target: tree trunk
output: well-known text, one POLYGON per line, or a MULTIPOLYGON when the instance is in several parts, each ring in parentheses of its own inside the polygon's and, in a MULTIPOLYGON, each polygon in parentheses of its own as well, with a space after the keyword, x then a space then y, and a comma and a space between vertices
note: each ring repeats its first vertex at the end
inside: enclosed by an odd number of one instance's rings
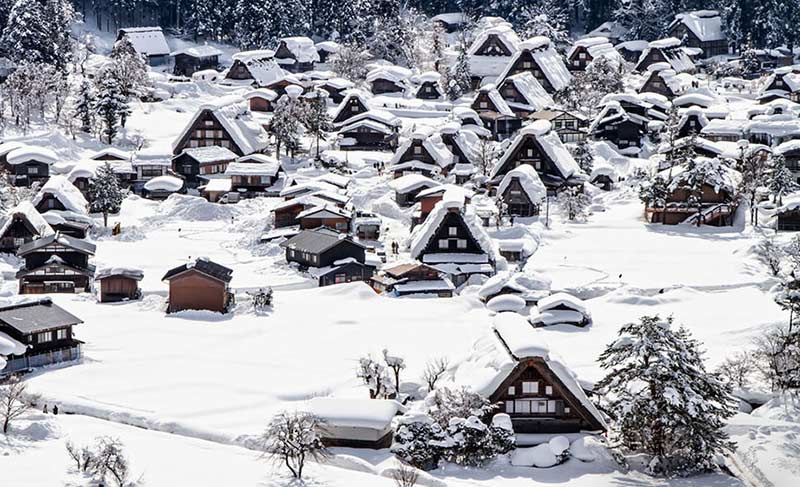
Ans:
POLYGON ((109 211, 103 211, 104 227, 107 228, 108 212, 109 211))

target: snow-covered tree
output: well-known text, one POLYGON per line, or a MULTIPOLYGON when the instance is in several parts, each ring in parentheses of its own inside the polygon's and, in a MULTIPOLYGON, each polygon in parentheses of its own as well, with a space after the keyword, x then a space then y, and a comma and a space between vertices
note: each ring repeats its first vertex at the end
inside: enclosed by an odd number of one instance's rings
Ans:
POLYGON ((484 417, 490 413, 494 408, 486 398, 465 388, 454 389, 446 388, 436 389, 428 399, 430 403, 430 408, 428 413, 443 429, 447 428, 453 418, 468 418, 471 416, 484 417))
POLYGON ((686 204, 690 207, 696 207, 698 216, 697 221, 698 226, 702 224, 702 218, 698 218, 702 214, 703 206, 703 187, 708 184, 715 188, 727 179, 727 170, 724 161, 718 158, 713 159, 690 157, 685 164, 685 170, 671 180, 669 188, 671 192, 677 189, 681 189, 685 191, 687 196, 686 204))
POLYGON ((130 469, 129 463, 125 454, 123 445, 119 439, 108 437, 103 437, 99 439, 91 466, 94 477, 102 483, 111 481, 115 483, 117 487, 126 487, 130 469))
POLYGON ((675 329, 671 317, 664 321, 658 316, 644 316, 637 322, 627 324, 620 329, 618 338, 607 347, 600 357, 600 364, 608 374, 597 384, 597 389, 607 399, 607 410, 614 419, 617 434, 623 446, 632 451, 644 453, 650 457, 648 469, 651 473, 664 475, 687 474, 715 468, 714 456, 733 447, 723 429, 726 419, 734 414, 729 385, 717 375, 706 370, 699 344, 684 328, 675 329))
POLYGON ((449 366, 448 358, 442 357, 432 359, 427 362, 422 375, 422 379, 428 387, 428 391, 433 391, 436 387, 437 382, 439 381, 446 372, 449 366))
POLYGON ((584 193, 580 187, 568 187, 561 190, 557 196, 557 202, 562 211, 566 214, 567 218, 571 221, 575 220, 584 221, 588 218, 591 199, 584 193))
POLYGON ((446 431, 451 440, 444 451, 444 455, 447 460, 453 463, 466 466, 478 467, 484 465, 498 454, 494 439, 487 425, 474 415, 466 418, 458 417, 451 419, 446 431))
POLYGON ((624 75, 623 66, 602 55, 591 62, 584 71, 574 75, 571 83, 555 95, 556 100, 568 109, 575 110, 588 115, 594 115, 603 97, 611 93, 619 93, 624 91, 623 79, 624 75))
POLYGON ((96 88, 96 95, 94 103, 94 111, 97 118, 103 126, 102 133, 106 138, 107 143, 111 144, 118 131, 118 125, 122 119, 130 113, 127 97, 123 93, 119 83, 115 76, 104 70, 100 75, 96 88))
POLYGON ((259 0, 237 0, 234 12, 236 20, 234 35, 237 45, 243 50, 261 49, 273 46, 275 39, 273 33, 268 31, 267 26, 270 24, 273 13, 269 11, 269 3, 259 0))
POLYGON ((387 349, 384 349, 382 353, 383 353, 384 362, 387 368, 392 371, 395 380, 394 385, 396 391, 400 392, 400 372, 406 368, 405 362, 403 358, 398 356, 390 355, 387 349))
POLYGON ((768 168, 766 162, 758 152, 751 150, 743 149, 741 159, 738 163, 738 169, 742 177, 741 178, 738 191, 749 204, 751 224, 758 225, 758 214, 756 206, 758 196, 763 187, 768 183, 768 168))
POLYGON ((775 327, 764 332, 755 339, 755 349, 753 354, 756 365, 760 375, 770 386, 773 391, 781 393, 789 392, 795 394, 800 393, 800 327, 775 327))
POLYGON ((306 461, 311 460, 318 462, 324 461, 330 456, 319 435, 320 431, 324 430, 325 425, 323 420, 311 414, 303 412, 281 412, 271 420, 261 438, 261 447, 266 457, 275 463, 285 465, 294 477, 301 480, 306 461))
POLYGON ((360 359, 357 371, 357 377, 362 380, 369 390, 370 399, 384 398, 395 392, 395 388, 389 375, 386 366, 369 355, 360 359))
POLYGON ((278 100, 275 105, 272 118, 269 127, 269 133, 274 136, 276 143, 276 155, 280 157, 280 150, 283 145, 285 152, 293 157, 300 144, 300 139, 303 133, 302 118, 298 101, 287 95, 283 95, 278 100))
POLYGON ((784 249, 779 245, 775 243, 774 239, 770 238, 764 238, 755 248, 755 252, 758 258, 770 271, 773 276, 778 276, 780 273, 785 255, 784 249))
POLYGON ((440 445, 444 444, 446 434, 439 424, 426 414, 408 414, 401 417, 394 434, 391 452, 411 465, 424 470, 432 470, 436 468, 442 457, 443 449, 440 445))
POLYGON ((416 9, 405 4, 401 4, 396 13, 374 17, 372 29, 373 34, 369 41, 370 50, 376 57, 385 59, 395 64, 412 68, 422 68, 425 60, 429 57, 430 53, 427 41, 432 37, 426 32, 430 27, 424 16, 416 9))
POLYGON ((359 83, 365 80, 367 72, 367 65, 370 61, 371 57, 367 49, 364 45, 353 42, 349 42, 340 44, 339 49, 330 59, 330 65, 332 70, 340 76, 355 83, 359 83))
POLYGON ((127 195, 127 191, 121 187, 118 179, 110 163, 107 162, 98 168, 94 176, 89 181, 88 198, 90 202, 90 211, 102 213, 104 222, 104 228, 108 226, 108 217, 109 213, 118 213, 124 200, 127 195))
POLYGON ((77 86, 77 91, 74 96, 75 101, 73 107, 75 117, 80 121, 80 130, 85 133, 90 133, 93 128, 95 116, 95 94, 93 85, 88 79, 83 78, 77 86))
POLYGON ((726 357, 717 369, 717 373, 726 380, 733 388, 744 389, 749 385, 754 369, 754 358, 752 353, 748 351, 740 351, 728 357, 726 357))
POLYGON ((302 108, 302 122, 308 134, 314 137, 316 148, 316 158, 319 159, 320 155, 320 140, 326 140, 326 134, 333 129, 332 120, 328 112, 326 99, 327 95, 321 90, 315 90, 310 97, 304 99, 304 104, 302 108))
POLYGON ((119 83, 122 94, 127 98, 134 96, 141 96, 145 87, 150 86, 150 81, 148 75, 148 66, 143 56, 137 53, 127 36, 122 36, 124 37, 115 43, 110 56, 113 61, 111 72, 119 83))
POLYGON ((787 168, 785 157, 779 153, 773 153, 770 158, 769 166, 766 172, 766 185, 773 196, 773 201, 782 206, 783 196, 798 190, 800 187, 796 181, 792 171, 787 168))
POLYGON ((16 62, 41 63, 48 62, 52 56, 52 48, 50 41, 47 23, 42 21, 45 17, 45 5, 39 0, 16 0, 8 15, 8 19, 0 39, 3 52, 11 59, 16 62))
POLYGON ((471 85, 471 73, 468 55, 469 44, 467 34, 463 32, 459 34, 457 48, 457 55, 455 63, 446 70, 443 79, 443 84, 448 98, 453 101, 457 100, 470 91, 471 85))
POLYGON ((584 139, 569 147, 573 157, 580 167, 587 175, 591 175, 594 165, 594 154, 591 146, 587 140, 584 139))
POLYGON ((526 39, 538 36, 543 36, 549 38, 553 44, 561 50, 569 43, 568 13, 565 2, 557 0, 542 0, 536 3, 524 4, 515 11, 513 17, 519 27, 520 34, 526 39))
POLYGON ((667 25, 672 21, 675 12, 672 12, 669 4, 663 0, 620 0, 613 14, 615 20, 628 28, 624 36, 625 40, 634 40, 641 39, 651 41, 662 37, 665 33, 667 25))
MULTIPOLYGON (((775 297, 775 301, 783 309, 789 312, 788 327, 789 332, 796 328, 800 329, 796 324, 800 319, 800 270, 796 267, 784 280, 781 284, 779 291, 775 297)), ((797 257, 793 254, 794 250, 789 250, 788 254, 796 259, 797 257)), ((795 241, 798 241, 796 236, 795 241)))

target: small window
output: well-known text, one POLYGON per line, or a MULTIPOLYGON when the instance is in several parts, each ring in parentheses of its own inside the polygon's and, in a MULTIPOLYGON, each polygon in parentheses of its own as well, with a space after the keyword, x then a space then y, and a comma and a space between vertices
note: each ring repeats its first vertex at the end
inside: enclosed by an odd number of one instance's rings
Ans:
POLYGON ((458 239, 457 242, 457 248, 460 249, 466 249, 467 247, 467 240, 465 239, 458 239))
POLYGON ((479 107, 482 109, 484 109, 488 108, 488 103, 486 101, 482 101, 479 103, 479 107))
POLYGON ((418 145, 415 145, 413 149, 414 154, 418 154, 416 155, 422 154, 422 146, 418 145))
POLYGON ((56 331, 56 339, 59 340, 64 340, 68 338, 67 335, 67 330, 65 329, 60 329, 56 331))
POLYGON ((567 414, 571 412, 569 411, 571 411, 569 407, 565 407, 564 409, 564 413, 568 413, 567 414))
POLYGON ((551 395, 553 394, 553 390, 552 386, 546 386, 545 389, 545 394, 547 395, 551 395))
POLYGON ((440 249, 448 249, 449 247, 449 241, 446 239, 440 239, 438 244, 440 249))
POLYGON ((514 386, 510 386, 509 388, 508 386, 508 395, 512 396, 515 395, 515 388, 514 386))
POLYGON ((516 400, 514 406, 515 412, 524 414, 531 412, 531 401, 521 400, 516 400))
POLYGON ((528 394, 533 394, 538 393, 539 389, 538 384, 539 386, 538 382, 534 381, 532 382, 523 382, 523 393, 528 394))
POLYGON ((449 236, 456 236, 457 234, 457 227, 450 227, 449 226, 448 231, 449 236))
POLYGON ((581 52, 580 54, 579 52, 579 59, 585 60, 586 58, 587 60, 587 56, 585 52, 581 52))
POLYGON ((51 332, 43 332, 37 334, 37 343, 45 343, 51 341, 52 336, 51 332))
POLYGON ((358 112, 359 110, 359 106, 355 104, 354 104, 350 106, 350 111, 353 112, 358 112))
POLYGON ((532 67, 532 62, 530 61, 523 61, 522 66, 523 68, 528 69, 532 67))
POLYGON ((528 157, 533 157, 534 155, 534 149, 532 148, 528 148, 526 151, 527 158, 528 157))
POLYGON ((553 400, 549 400, 548 402, 547 400, 547 413, 556 413, 557 411, 557 401, 553 400))
POLYGON ((508 413, 514 413, 514 402, 512 401, 506 401, 505 404, 505 412, 508 413))

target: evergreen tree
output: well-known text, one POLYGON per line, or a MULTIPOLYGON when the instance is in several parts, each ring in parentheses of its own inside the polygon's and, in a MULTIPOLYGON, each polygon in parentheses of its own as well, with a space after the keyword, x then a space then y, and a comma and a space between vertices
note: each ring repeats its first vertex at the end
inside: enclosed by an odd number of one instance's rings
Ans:
MULTIPOLYGON (((127 98, 134 96, 142 96, 144 88, 150 85, 148 74, 149 69, 144 57, 137 52, 128 38, 125 36, 115 43, 112 49, 110 56, 113 61, 112 68, 110 72, 118 81, 122 94, 127 98)), ((125 126, 124 119, 121 125, 125 126)))
POLYGON ((568 14, 563 2, 558 0, 543 0, 537 3, 529 5, 524 5, 515 11, 513 15, 524 38, 531 38, 537 36, 543 36, 549 38, 553 44, 561 50, 569 43, 568 14))
POLYGON ((330 67, 336 74, 355 83, 365 80, 367 73, 367 65, 370 59, 370 56, 366 46, 355 42, 345 42, 340 45, 338 51, 330 59, 330 67))
POLYGON ((568 187, 561 190, 557 196, 557 201, 562 210, 567 216, 569 221, 578 220, 584 221, 588 216, 588 208, 591 203, 591 199, 583 193, 580 187, 568 187))
POLYGON ((571 149, 571 153, 581 169, 588 175, 591 175, 593 170, 594 156, 593 151, 589 143, 584 139, 574 145, 571 149))
POLYGON ((127 98, 123 95, 122 90, 116 78, 106 71, 102 71, 96 89, 96 96, 94 106, 94 112, 103 125, 102 134, 106 136, 107 143, 111 144, 118 131, 117 125, 121 119, 129 114, 130 110, 127 98))
POLYGON ((450 100, 454 101, 460 98, 470 91, 471 85, 471 74, 468 53, 469 45, 467 35, 463 33, 459 36, 458 53, 455 64, 450 68, 444 81, 445 89, 447 96, 450 100))
POLYGON ((301 117, 298 111, 298 102, 287 95, 283 95, 278 100, 275 105, 273 116, 270 122, 269 131, 275 138, 276 142, 276 155, 279 159, 281 147, 283 146, 287 154, 293 157, 295 152, 299 147, 302 132, 301 117))
POLYGON ((325 93, 320 90, 315 90, 312 97, 305 99, 302 120, 307 132, 315 138, 316 152, 316 158, 319 159, 320 155, 320 139, 325 140, 326 133, 332 130, 332 120, 328 112, 325 93))
POLYGON ((128 193, 121 187, 118 179, 109 162, 107 162, 98 168, 94 177, 89 180, 88 198, 90 202, 90 212, 103 213, 104 227, 108 227, 108 217, 109 213, 116 213, 120 210, 122 203, 128 193))
POLYGON ((0 41, 7 56, 15 62, 42 63, 47 62, 51 57, 52 48, 50 44, 49 34, 46 23, 42 21, 45 17, 45 8, 39 0, 16 0, 10 12, 0 41))
POLYGON ((757 198, 762 187, 767 184, 767 166, 760 154, 755 151, 744 149, 742 155, 738 169, 742 177, 741 178, 738 190, 741 195, 747 200, 749 204, 751 224, 758 225, 758 215, 756 206, 757 198))
POLYGON ((71 25, 75 18, 75 13, 72 4, 69 0, 45 0, 44 13, 45 13, 44 22, 49 43, 47 54, 44 61, 54 66, 60 71, 66 71, 67 63, 72 59, 73 43, 71 36, 71 25))
POLYGON ((624 36, 626 40, 634 40, 641 39, 651 41, 662 37, 666 31, 667 24, 672 21, 674 14, 668 6, 668 2, 661 0, 620 0, 613 14, 615 20, 628 28, 624 36))
POLYGON ((263 1, 255 0, 238 0, 234 9, 236 21, 234 38, 239 47, 243 50, 249 50, 266 48, 272 46, 274 42, 274 38, 271 33, 267 31, 266 27, 270 24, 271 13, 267 10, 267 6, 263 1))
POLYGON ((717 375, 706 370, 699 344, 684 328, 673 330, 672 317, 665 321, 656 316, 643 316, 638 323, 630 323, 620 329, 619 338, 608 346, 600 357, 600 364, 608 373, 598 384, 598 390, 605 395, 622 445, 632 451, 645 453, 651 457, 648 468, 651 473, 665 475, 694 473, 715 468, 714 456, 733 447, 723 429, 725 420, 735 413, 729 385, 717 375))
POLYGON ((639 199, 645 204, 646 208, 664 208, 667 202, 667 198, 669 194, 668 182, 665 178, 658 174, 641 185, 639 189, 639 199))
POLYGON ((800 186, 795 180, 793 173, 787 168, 785 158, 781 153, 773 153, 771 157, 769 170, 767 176, 767 185, 773 196, 773 201, 782 206, 783 196, 798 190, 800 186))
POLYGON ((84 78, 80 83, 78 87, 78 91, 75 95, 74 110, 75 116, 80 122, 80 130, 86 133, 90 133, 93 127, 95 112, 95 98, 94 89, 91 83, 88 79, 84 78))

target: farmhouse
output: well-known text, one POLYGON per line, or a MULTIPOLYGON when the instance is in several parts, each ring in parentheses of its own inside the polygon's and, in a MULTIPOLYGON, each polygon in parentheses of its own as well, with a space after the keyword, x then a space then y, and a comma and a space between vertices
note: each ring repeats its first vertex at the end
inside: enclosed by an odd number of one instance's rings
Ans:
POLYGON ((677 14, 674 21, 668 27, 668 35, 681 40, 684 45, 693 48, 698 48, 702 50, 701 57, 706 58, 728 54, 728 41, 723 31, 722 20, 718 12, 711 10, 702 10, 677 14))
POLYGON ((467 52, 472 78, 472 88, 478 88, 483 81, 494 82, 498 75, 503 72, 505 67, 519 48, 520 40, 510 24, 503 22, 485 29, 478 34, 467 52))
POLYGON ((793 198, 775 210, 775 217, 776 222, 775 227, 778 231, 800 231, 800 200, 793 198))
POLYGON ((73 327, 84 322, 52 302, 49 297, 0 307, 0 376, 23 372, 33 368, 79 360, 82 356, 82 342, 74 337, 73 327))
POLYGON ((574 143, 586 140, 588 121, 586 117, 578 112, 554 108, 538 111, 532 114, 529 118, 532 120, 545 120, 549 121, 562 142, 567 143, 574 143))
POLYGON ((142 196, 149 199, 156 200, 162 200, 166 199, 172 194, 178 193, 181 194, 186 192, 183 179, 168 175, 164 175, 155 177, 145 182, 142 188, 142 196))
POLYGON ((497 83, 501 84, 507 77, 526 72, 530 72, 541 85, 547 93, 551 94, 564 89, 571 83, 572 76, 548 38, 540 36, 524 41, 519 45, 519 49, 512 57, 505 69, 497 78, 497 83))
POLYGON ((248 85, 256 87, 265 87, 283 78, 287 74, 277 63, 274 59, 274 51, 268 50, 242 51, 233 55, 233 63, 229 69, 225 72, 225 83, 235 85, 248 85))
POLYGON ((419 162, 435 167, 438 171, 445 175, 452 166, 454 162, 453 155, 444 144, 440 135, 429 132, 416 132, 401 142, 394 155, 387 165, 392 171, 397 172, 397 167, 404 163, 412 161, 419 162))
POLYGON ((86 214, 88 209, 88 203, 79 189, 74 186, 66 176, 57 175, 50 177, 33 198, 31 202, 40 213, 45 213, 51 210, 66 211, 78 214, 86 214))
POLYGON ((369 281, 375 271, 375 266, 366 262, 365 247, 337 231, 325 228, 310 230, 304 230, 295 236, 280 244, 286 251, 286 260, 290 263, 294 262, 317 278, 319 287, 342 283, 358 281, 369 281))
POLYGON ((483 126, 490 132, 495 140, 501 141, 510 138, 522 126, 522 119, 511 109, 494 84, 488 84, 480 88, 473 101, 470 108, 476 112, 479 116, 483 126))
POLYGON ((2 166, 8 173, 8 178, 13 185, 29 187, 35 183, 42 183, 48 179, 50 174, 50 167, 58 161, 58 157, 55 152, 48 148, 35 146, 21 145, 6 153, 4 157, 5 161, 2 166))
POLYGON ((584 71, 588 65, 596 59, 603 57, 616 65, 620 65, 623 61, 622 57, 606 37, 585 37, 576 41, 567 53, 567 65, 570 70, 575 71, 584 71))
POLYGON ((412 206, 418 194, 424 190, 431 188, 437 187, 440 185, 429 177, 415 172, 409 172, 389 182, 389 187, 395 191, 395 199, 398 205, 402 207, 412 206))
POLYGON ((386 111, 380 110, 370 110, 358 115, 348 118, 339 130, 339 147, 343 150, 394 150, 397 144, 398 136, 398 131, 402 124, 399 118, 386 111))
POLYGON ((552 97, 546 92, 542 86, 530 72, 524 72, 518 74, 506 77, 498 87, 498 91, 511 109, 515 113, 521 117, 525 117, 535 112, 541 111, 554 105, 552 97))
POLYGON ((531 328, 524 318, 517 313, 505 312, 495 316, 492 329, 476 341, 471 355, 455 369, 454 378, 457 384, 463 385, 488 398, 491 403, 499 405, 499 411, 510 415, 515 433, 543 434, 568 433, 583 431, 604 432, 608 427, 603 416, 591 402, 572 371, 547 346, 542 332, 531 328))
POLYGON ((495 297, 509 294, 517 296, 523 299, 527 305, 535 305, 541 299, 549 295, 552 282, 550 278, 542 274, 523 272, 502 271, 491 277, 482 285, 478 291, 478 295, 482 301, 487 302, 495 297))
POLYGON ((416 77, 416 79, 419 85, 415 92, 415 97, 420 99, 429 100, 438 100, 444 98, 444 91, 440 83, 441 76, 438 72, 432 71, 425 72, 416 77))
POLYGON ((351 229, 352 214, 348 211, 331 204, 324 204, 326 205, 316 206, 301 212, 295 217, 299 222, 301 229, 313 229, 321 227, 329 228, 345 234, 349 233, 351 229))
POLYGON ((497 194, 507 206, 508 215, 520 217, 529 217, 538 215, 540 205, 546 196, 547 191, 534 166, 527 164, 522 164, 505 174, 498 187, 497 194))
POLYGON ((130 41, 135 51, 140 55, 145 56, 151 66, 157 66, 169 63, 170 50, 163 33, 161 27, 130 27, 121 29, 117 32, 117 42, 125 36, 130 41))
POLYGON ((88 262, 89 258, 94 255, 96 248, 94 244, 56 232, 24 244, 18 248, 17 255, 25 260, 23 267, 16 273, 16 277, 19 281, 19 294, 65 293, 88 292, 95 269, 88 262))
POLYGON ((222 313, 227 313, 234 302, 234 295, 229 290, 229 284, 232 278, 232 270, 226 267, 201 257, 167 271, 162 280, 169 282, 169 292, 167 314, 187 310, 205 310, 222 313))
POLYGON ((227 149, 240 156, 262 151, 267 146, 268 138, 262 126, 256 121, 249 112, 247 103, 239 96, 227 96, 219 99, 214 103, 202 105, 172 144, 173 154, 177 156, 187 149, 211 146, 217 146, 227 149))
POLYGON ((680 40, 673 37, 662 39, 650 42, 647 47, 642 53, 634 69, 640 72, 646 72, 648 67, 656 63, 667 63, 676 73, 689 72, 695 72, 695 65, 686 49, 682 45, 680 40))
POLYGON ((273 157, 262 154, 251 154, 228 164, 225 170, 225 176, 231 178, 231 191, 237 192, 244 197, 266 196, 268 188, 274 185, 278 179, 281 168, 280 163, 273 157))
POLYGON ((344 98, 340 103, 332 116, 332 122, 335 124, 343 124, 353 117, 369 111, 368 100, 369 95, 362 91, 357 89, 351 89, 344 92, 344 98))
POLYGON ((370 84, 371 93, 375 95, 386 94, 403 93, 410 89, 410 79, 412 72, 408 69, 397 66, 380 66, 373 69, 367 73, 366 79, 370 84))
POLYGON ((195 188, 220 175, 225 173, 228 164, 237 159, 237 154, 225 147, 215 146, 205 146, 185 149, 171 160, 173 172, 183 178, 187 187, 195 188))
POLYGON ((195 72, 205 70, 212 69, 216 70, 219 65, 219 57, 222 53, 219 49, 208 45, 203 45, 199 46, 194 46, 170 53, 174 61, 174 67, 173 74, 180 76, 191 77, 195 72))
POLYGON ((317 52, 318 59, 318 63, 324 64, 329 62, 329 58, 339 52, 340 47, 339 43, 332 41, 323 41, 315 44, 315 48, 317 52))
POLYGON ((279 65, 288 72, 296 73, 314 70, 314 63, 321 61, 314 43, 309 37, 287 37, 279 40, 279 44, 275 51, 274 58, 279 65))
POLYGON ((382 269, 378 275, 373 276, 371 283, 372 287, 379 293, 390 293, 398 296, 417 295, 432 295, 440 297, 452 297, 455 287, 449 279, 441 276, 441 272, 430 266, 416 262, 395 265, 382 269))

